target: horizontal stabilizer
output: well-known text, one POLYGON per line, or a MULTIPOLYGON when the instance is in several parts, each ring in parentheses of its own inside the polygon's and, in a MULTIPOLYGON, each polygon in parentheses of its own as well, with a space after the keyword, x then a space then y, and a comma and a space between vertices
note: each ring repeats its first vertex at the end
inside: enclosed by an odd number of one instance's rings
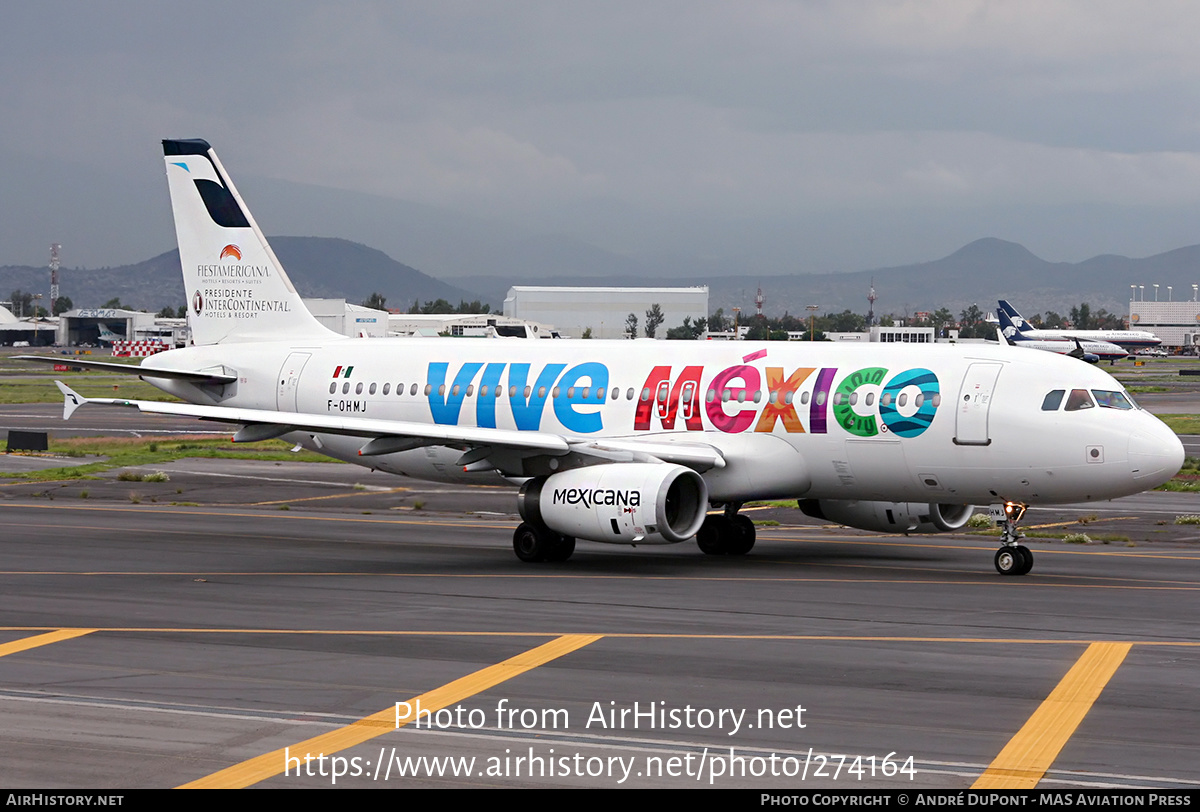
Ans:
POLYGON ((39 363, 70 366, 122 374, 134 375, 144 378, 151 378, 181 380, 203 385, 229 384, 237 381, 237 376, 219 373, 155 368, 120 363, 35 356, 14 356, 13 360, 29 361, 39 363))

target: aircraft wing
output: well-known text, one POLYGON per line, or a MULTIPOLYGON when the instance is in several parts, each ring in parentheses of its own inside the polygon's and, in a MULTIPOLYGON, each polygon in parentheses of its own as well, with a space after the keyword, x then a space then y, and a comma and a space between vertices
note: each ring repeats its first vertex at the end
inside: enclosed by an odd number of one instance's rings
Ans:
POLYGON ((724 467, 725 459, 717 449, 702 443, 651 441, 638 438, 582 438, 542 432, 456 426, 356 417, 349 417, 181 403, 83 397, 61 382, 55 382, 64 396, 64 419, 68 419, 78 407, 89 403, 137 408, 143 413, 186 416, 242 426, 233 436, 234 442, 248 442, 275 438, 295 431, 363 438, 360 456, 374 456, 431 445, 443 445, 466 450, 459 462, 469 470, 514 469, 514 451, 518 458, 533 456, 568 457, 563 468, 602 463, 661 460, 701 470, 724 467))
POLYGON ((217 372, 200 372, 189 370, 153 369, 137 365, 77 359, 71 356, 56 357, 26 356, 14 356, 13 360, 27 361, 48 364, 71 366, 122 374, 135 375, 144 378, 153 378, 183 380, 199 384, 226 384, 236 382, 238 376, 217 372))

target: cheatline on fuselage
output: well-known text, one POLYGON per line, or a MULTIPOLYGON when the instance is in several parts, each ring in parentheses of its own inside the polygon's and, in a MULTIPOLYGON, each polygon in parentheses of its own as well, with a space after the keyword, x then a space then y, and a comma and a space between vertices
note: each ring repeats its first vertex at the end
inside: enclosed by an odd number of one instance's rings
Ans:
MULTIPOLYGON (((662 544, 694 538, 706 554, 745 554, 754 544, 754 526, 739 510, 747 500, 795 498, 806 513, 855 527, 886 532, 943 532, 961 528, 977 504, 1003 505, 1005 534, 995 564, 1003 574, 1028 573, 1033 560, 1015 528, 1026 504, 1108 499, 1149 489, 1169 479, 1182 464, 1183 447, 1167 426, 1137 407, 1110 375, 1072 359, 999 347, 873 345, 849 347, 820 343, 348 339, 319 326, 303 304, 209 145, 201 140, 163 142, 195 346, 147 357, 137 372, 186 404, 96 400, 163 414, 189 415, 238 425, 236 442, 283 437, 329 456, 393 473, 437 481, 521 483, 514 551, 525 561, 566 560, 578 538, 620 544, 662 544)), ((87 400, 61 385, 68 414, 87 400)))

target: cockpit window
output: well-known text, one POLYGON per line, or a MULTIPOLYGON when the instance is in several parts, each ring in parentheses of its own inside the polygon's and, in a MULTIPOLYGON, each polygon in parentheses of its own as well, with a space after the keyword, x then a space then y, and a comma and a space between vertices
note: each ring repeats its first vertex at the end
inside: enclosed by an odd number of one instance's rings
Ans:
POLYGON ((1134 408, 1133 405, 1123 392, 1117 391, 1092 390, 1092 393, 1095 398, 1097 405, 1103 408, 1109 408, 1125 410, 1130 410, 1134 408))
POLYGON ((1065 390, 1053 390, 1046 395, 1041 408, 1044 411, 1056 411, 1059 407, 1065 394, 1065 390))
POLYGON ((1093 408, 1094 405, 1086 389, 1073 389, 1068 397, 1065 411, 1074 411, 1093 408))

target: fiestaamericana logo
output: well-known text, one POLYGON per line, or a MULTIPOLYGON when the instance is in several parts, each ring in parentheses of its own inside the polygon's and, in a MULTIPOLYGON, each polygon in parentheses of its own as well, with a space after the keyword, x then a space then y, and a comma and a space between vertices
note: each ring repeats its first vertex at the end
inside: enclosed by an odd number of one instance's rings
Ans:
POLYGON ((240 248, 234 244, 227 244, 222 250, 220 254, 220 260, 224 261, 225 259, 242 260, 242 253, 240 248))

